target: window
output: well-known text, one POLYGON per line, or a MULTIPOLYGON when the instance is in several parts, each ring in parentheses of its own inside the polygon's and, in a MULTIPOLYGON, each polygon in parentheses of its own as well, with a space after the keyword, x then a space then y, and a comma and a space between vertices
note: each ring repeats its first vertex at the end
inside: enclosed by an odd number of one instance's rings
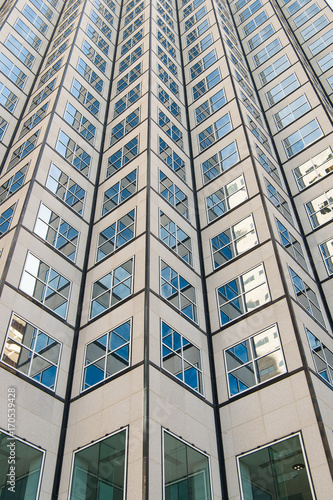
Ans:
POLYGON ((266 93, 266 97, 270 106, 272 106, 287 96, 296 89, 300 86, 300 84, 295 73, 293 73, 271 89, 271 90, 266 93))
POLYGON ((176 50, 172 45, 160 31, 158 29, 157 34, 157 36, 158 40, 161 44, 168 52, 174 59, 177 59, 176 50))
POLYGON ((181 120, 181 112, 180 107, 169 95, 159 84, 158 86, 158 98, 171 113, 174 116, 179 120, 181 120))
POLYGON ((34 109, 50 95, 54 89, 56 80, 56 78, 46 86, 32 99, 29 111, 30 112, 34 109))
POLYGON ((259 74, 259 76, 263 85, 264 85, 272 80, 290 66, 290 62, 286 54, 279 58, 279 59, 269 66, 259 74))
POLYGON ((171 30, 169 28, 162 20, 158 15, 157 17, 157 24, 168 37, 174 44, 175 40, 175 36, 171 30))
POLYGON ((321 37, 308 46, 313 56, 318 54, 320 52, 326 47, 332 44, 333 42, 333 29, 332 29, 327 32, 321 37))
POLYGON ((326 55, 321 59, 318 62, 318 64, 322 72, 325 72, 333 66, 333 51, 332 51, 326 55))
POLYGON ((157 47, 157 54, 159 58, 171 72, 173 75, 177 77, 177 67, 173 60, 168 57, 162 49, 158 46, 157 47))
POLYGON ((196 294, 195 289, 185 278, 180 275, 161 259, 161 279, 160 283, 161 291, 161 296, 165 299, 177 309, 185 316, 197 323, 197 315, 196 294))
POLYGON ((305 260, 301 245, 298 240, 294 237, 280 221, 276 219, 276 222, 281 242, 284 247, 289 254, 298 261, 299 264, 306 270, 307 270, 306 260, 305 260))
POLYGON ((96 127, 85 117, 69 102, 68 102, 64 113, 64 117, 65 121, 71 125, 88 143, 93 144, 95 136, 96 131, 96 127))
POLYGON ((230 168, 239 161, 239 157, 238 153, 237 144, 234 140, 233 142, 215 154, 210 158, 202 163, 202 168, 204 184, 213 179, 224 171, 230 168))
POLYGON ((106 62, 96 50, 85 40, 84 39, 82 46, 82 51, 95 66, 103 73, 105 73, 106 69, 106 62))
POLYGON ((92 284, 92 296, 90 314, 90 319, 91 319, 113 307, 120 302, 132 294, 133 278, 133 258, 118 267, 112 270, 107 274, 92 284))
POLYGON ((277 324, 270 327, 231 347, 224 352, 227 371, 229 393, 231 397, 243 392, 253 387, 261 384, 286 372, 286 368, 283 356, 277 324))
POLYGON ((66 318, 71 282, 50 266, 28 252, 21 280, 19 288, 33 298, 44 305, 62 318, 66 318))
POLYGON ((311 107, 305 94, 302 95, 293 101, 293 102, 282 109, 277 113, 274 114, 274 118, 278 129, 280 130, 288 125, 297 119, 302 116, 311 109, 311 107))
POLYGON ((275 30, 272 24, 268 24, 265 28, 260 31, 250 39, 249 38, 248 43, 250 50, 254 50, 257 47, 267 39, 273 34, 275 33, 275 30))
POLYGON ((315 228, 320 226, 330 221, 333 217, 333 189, 330 189, 311 201, 305 204, 306 209, 309 216, 312 227, 315 228))
POLYGON ((123 500, 125 492, 125 465, 127 461, 126 451, 127 433, 127 429, 123 429, 107 437, 98 442, 83 448, 75 452, 70 500, 76 500, 80 490, 82 500, 89 498, 91 491, 103 492, 103 495, 109 498, 123 500))
POLYGON ((306 23, 307 21, 313 17, 316 13, 320 11, 320 9, 317 3, 313 3, 313 4, 301 13, 301 14, 294 18, 294 21, 297 27, 299 27, 306 23))
POLYGON ((159 110, 158 113, 158 120, 159 127, 178 145, 182 150, 183 148, 183 135, 179 128, 173 123, 163 111, 159 110))
POLYGON ((110 28, 93 9, 90 14, 90 18, 95 25, 96 23, 96 25, 107 38, 109 40, 111 40, 112 36, 112 31, 110 28))
POLYGON ((0 71, 4 73, 18 88, 23 89, 27 76, 27 75, 22 72, 15 64, 2 53, 0 51, 0 71))
POLYGON ((271 202, 288 221, 293 225, 293 221, 291 213, 289 206, 287 202, 274 186, 272 185, 265 179, 266 188, 267 190, 268 196, 271 202))
POLYGON ((313 499, 314 497, 308 474, 305 455, 303 451, 303 447, 299 434, 286 439, 282 440, 238 457, 239 469, 242 491, 242 499, 253 498, 277 498, 276 492, 282 492, 289 491, 292 476, 292 481, 294 496, 304 498, 313 499), (258 477, 266 478, 263 482, 258 481, 258 477))
POLYGON ((217 59, 216 53, 215 49, 210 52, 206 54, 203 58, 194 64, 190 69, 190 73, 191 79, 194 79, 203 72, 211 66, 217 59))
POLYGON ((326 347, 312 332, 306 328, 306 330, 316 370, 319 375, 333 388, 333 352, 326 347))
POLYGON ((49 174, 46 183, 46 187, 59 198, 80 215, 84 214, 83 213, 83 208, 85 196, 85 191, 68 176, 55 165, 56 164, 51 163, 49 174))
POLYGON ((45 84, 54 74, 58 72, 61 66, 62 62, 62 58, 57 61, 57 62, 53 64, 53 66, 46 71, 40 78, 37 88, 39 88, 45 84))
POLYGON ((119 66, 119 74, 123 72, 124 71, 140 57, 141 57, 143 49, 142 45, 133 50, 133 52, 120 61, 119 66))
POLYGON ((261 13, 243 27, 245 35, 246 36, 253 32, 256 28, 263 24, 268 18, 266 11, 262 11, 261 13))
POLYGON ((188 58, 189 62, 196 58, 196 57, 213 43, 213 38, 211 34, 208 34, 207 36, 203 38, 200 42, 193 46, 188 52, 188 58))
POLYGON ((4 135, 8 125, 8 123, 4 118, 0 118, 0 141, 2 141, 4 135))
POLYGON ((3 84, 0 81, 0 104, 11 113, 13 113, 16 105, 18 101, 18 97, 9 89, 3 84))
POLYGON ((43 34, 45 34, 48 28, 48 26, 31 8, 27 5, 25 5, 22 11, 23 15, 43 34))
POLYGON ((15 21, 14 28, 36 51, 39 51, 42 42, 40 38, 19 18, 15 21))
POLYGON ((144 2, 141 3, 141 4, 134 9, 132 11, 129 15, 125 17, 124 22, 124 26, 125 26, 135 18, 144 8, 144 2))
POLYGON ((195 100, 197 99, 206 92, 214 86, 221 81, 221 76, 219 68, 217 68, 211 73, 206 77, 195 85, 192 89, 193 95, 193 99, 195 100))
POLYGON ((255 13, 262 5, 261 0, 255 0, 249 7, 244 10, 239 14, 239 18, 241 23, 243 22, 255 13))
POLYGON ((86 109, 92 113, 93 115, 98 116, 100 107, 100 102, 82 85, 79 81, 74 78, 73 81, 71 91, 72 95, 78 99, 86 109))
POLYGON ((162 197, 166 199, 184 218, 189 219, 188 196, 182 191, 160 170, 160 193, 162 197))
POLYGON ((80 75, 96 90, 100 93, 102 92, 104 83, 102 79, 98 76, 96 72, 91 69, 91 68, 83 59, 79 58, 77 66, 77 70, 80 75))
POLYGON ((47 110, 49 102, 47 102, 41 107, 32 115, 31 114, 30 118, 23 123, 19 138, 20 140, 25 135, 39 123, 46 115, 47 110))
POLYGON ((194 0, 194 2, 190 4, 185 8, 184 8, 183 12, 183 16, 184 18, 186 17, 201 4, 204 0, 194 0))
POLYGON ((194 390, 202 394, 203 394, 203 386, 201 360, 201 353, 199 349, 187 339, 172 328, 163 321, 162 320, 161 325, 162 355, 162 367, 178 379, 194 390))
POLYGON ((192 253, 192 242, 190 237, 164 213, 160 210, 160 239, 172 250, 182 259, 187 263, 192 266, 193 265, 192 260, 193 260, 192 253))
POLYGON ((219 119, 217 121, 201 132, 199 133, 198 138, 200 151, 202 151, 213 144, 233 129, 231 121, 230 113, 227 113, 219 119))
POLYGON ((264 267, 262 263, 251 270, 235 278, 217 289, 218 303, 220 314, 220 320, 222 326, 259 307, 270 301, 270 296, 267 282, 264 267))
POLYGON ((159 77, 162 81, 171 91, 174 95, 178 96, 179 92, 179 87, 175 81, 170 77, 166 70, 164 70, 162 66, 158 64, 158 75, 159 77))
POLYGON ((286 153, 289 158, 293 156, 321 137, 323 133, 316 118, 310 122, 302 127, 298 130, 283 140, 283 144, 286 150, 286 153))
POLYGON ((241 175, 206 198, 206 204, 209 223, 213 221, 227 212, 240 204, 248 198, 248 195, 243 174, 241 175))
POLYGON ((136 192, 137 188, 137 168, 128 174, 128 175, 112 186, 106 191, 104 192, 103 199, 102 216, 103 216, 110 212, 119 205, 125 201, 136 192))
POLYGON ((314 22, 301 31, 301 34, 305 42, 309 39, 315 34, 325 27, 329 22, 325 14, 314 21, 314 22))
MULTIPOLYGON (((44 452, 22 441, 15 436, 15 461, 21 465, 15 468, 15 494, 10 488, 9 478, 12 474, 12 469, 13 465, 10 465, 12 456, 10 452, 11 450, 9 446, 10 442, 9 440, 13 440, 13 436, 0 430, 0 451, 1 455, 0 464, 0 469, 2 472, 0 480, 0 490, 4 493, 2 495, 10 498, 14 495, 21 500, 28 500, 32 498, 38 498, 39 494, 40 477, 43 464, 44 452)), ((8 397, 8 401, 15 403, 15 398, 12 399, 8 397)), ((8 391, 8 396, 12 394, 8 391)))
POLYGON ((200 105, 199 107, 195 109, 195 115, 197 124, 204 120, 209 116, 222 107, 226 102, 225 92, 223 88, 207 100, 200 105))
POLYGON ((98 262, 113 253, 119 248, 135 237, 135 208, 128 213, 113 223, 99 234, 98 238, 96 262, 98 262))
POLYGON ((203 17, 206 15, 207 11, 206 12, 206 7, 202 7, 202 8, 198 10, 195 14, 185 21, 184 28, 185 28, 185 32, 191 28, 197 22, 203 17))
POLYGON ((115 118, 128 108, 131 105, 137 101, 141 96, 141 84, 138 84, 120 99, 115 103, 114 110, 114 118, 115 118))
POLYGON ((58 138, 56 145, 56 150, 68 161, 78 170, 84 175, 88 177, 89 173, 89 169, 91 162, 91 156, 86 153, 77 143, 61 130, 60 130, 58 138))
POLYGON ((143 29, 142 29, 137 32, 127 41, 121 46, 121 53, 120 51, 121 56, 125 54, 140 41, 143 37, 143 33, 144 33, 143 29))
POLYGON ((319 246, 328 274, 331 275, 333 274, 333 238, 329 240, 328 240, 320 245, 319 246))
POLYGON ((321 312, 319 303, 315 292, 289 267, 289 269, 296 298, 297 302, 306 310, 308 314, 314 318, 320 323, 325 326, 324 318, 321 312))
POLYGON ((89 24, 88 25, 86 31, 87 34, 102 51, 105 55, 108 55, 109 51, 109 46, 106 42, 101 35, 99 35, 97 31, 89 24))
POLYGON ((4 44, 22 63, 30 69, 31 69, 35 60, 35 57, 16 39, 13 35, 9 34, 4 44))
POLYGON ((163 429, 164 471, 164 499, 175 499, 185 498, 189 500, 195 500, 195 498, 202 500, 211 500, 210 469, 209 457, 204 453, 174 436, 163 429))
POLYGON ((9 229, 12 219, 14 213, 15 205, 15 204, 10 207, 0 214, 0 237, 4 235, 9 229))
POLYGON ((85 390, 109 378, 128 367, 130 362, 131 320, 128 320, 86 345, 85 356, 83 378, 82 390, 85 390))
POLYGON ((120 79, 117 83, 117 89, 116 93, 118 94, 138 78, 141 74, 142 70, 141 63, 140 63, 136 66, 120 79))
POLYGON ((25 157, 35 148, 38 139, 39 131, 39 130, 32 135, 16 149, 13 151, 12 156, 7 168, 7 171, 11 170, 14 167, 25 157))
POLYGON ((75 261, 77 246, 78 244, 79 232, 74 228, 65 220, 42 203, 41 203, 34 229, 34 233, 36 234, 55 248, 72 261, 75 261))
POLYGON ((40 0, 30 0, 31 2, 38 10, 40 12, 49 20, 51 20, 53 16, 54 13, 53 12, 45 3, 40 0))
POLYGON ((185 163, 183 159, 179 157, 179 155, 175 153, 167 143, 159 136, 159 155, 161 159, 165 162, 167 166, 177 174, 182 180, 186 181, 186 174, 185 163))
POLYGON ((143 24, 144 20, 144 15, 142 15, 139 17, 130 25, 123 31, 123 41, 131 35, 137 28, 143 24))
POLYGON ((251 249, 258 244, 258 240, 252 215, 250 215, 222 232, 213 238, 211 241, 213 260, 214 269, 215 269, 224 265, 237 256, 251 249))
POLYGON ((288 7, 289 14, 292 15, 294 14, 310 1, 311 0, 298 0, 296 1, 288 7))
POLYGON ((138 155, 139 151, 139 136, 137 136, 131 140, 120 149, 113 154, 108 158, 108 163, 106 175, 107 179, 109 177, 118 170, 138 155))
POLYGON ((4 183, 0 187, 0 205, 10 196, 19 189, 23 185, 28 167, 28 163, 18 171, 4 183))
POLYGON ((193 30, 186 36, 186 44, 189 45, 194 41, 206 31, 209 29, 210 25, 209 21, 210 20, 206 19, 204 21, 193 30))
POLYGON ((61 343, 13 313, 11 320, 6 339, 2 356, 2 361, 21 373, 36 381, 54 391, 55 387, 60 356, 61 347, 61 343))
POLYGON ((133 111, 125 118, 112 128, 111 133, 111 142, 110 140, 111 145, 115 144, 119 140, 132 130, 139 124, 140 118, 140 107, 133 111))

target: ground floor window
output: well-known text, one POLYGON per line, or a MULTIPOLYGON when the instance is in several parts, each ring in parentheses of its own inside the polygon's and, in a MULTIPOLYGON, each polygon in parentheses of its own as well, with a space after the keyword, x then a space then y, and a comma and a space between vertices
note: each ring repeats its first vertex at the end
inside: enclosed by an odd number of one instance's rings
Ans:
POLYGON ((127 428, 111 435, 105 439, 99 441, 76 452, 74 458, 73 474, 70 500, 89 500, 102 499, 123 500, 125 497, 125 474, 126 452, 127 428))
POLYGON ((313 490, 310 483, 305 457, 301 440, 299 434, 295 436, 279 441, 267 446, 239 457, 238 458, 242 495, 242 499, 247 500, 280 500, 295 499, 310 500, 314 499, 313 490))
POLYGON ((39 484, 44 452, 33 447, 17 439, 6 433, 0 431, 0 496, 1 500, 36 500, 38 497, 39 484))
POLYGON ((164 500, 211 500, 210 474, 209 465, 209 457, 192 446, 177 438, 164 430, 164 500))

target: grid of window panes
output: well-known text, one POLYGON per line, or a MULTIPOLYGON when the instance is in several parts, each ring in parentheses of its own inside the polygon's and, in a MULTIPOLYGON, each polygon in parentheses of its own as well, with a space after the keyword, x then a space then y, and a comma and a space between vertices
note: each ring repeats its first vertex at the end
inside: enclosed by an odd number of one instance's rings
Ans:
POLYGON ((305 205, 312 227, 315 228, 324 224, 332 220, 333 214, 333 189, 330 189, 319 196, 305 205))
POLYGON ((190 237, 173 221, 164 213, 160 210, 160 239, 170 248, 182 259, 189 264, 192 265, 192 241, 190 237))
POLYGON ((254 268, 226 283, 217 289, 217 294, 221 325, 223 326, 243 315, 248 313, 270 301, 271 301, 263 263, 254 268))
POLYGON ((276 219, 276 222, 281 242, 284 247, 288 253, 294 257, 303 268, 307 270, 306 260, 305 259, 300 242, 296 239, 280 221, 276 219))
POLYGON ((333 352, 324 345, 310 330, 306 328, 307 334, 313 357, 316 370, 321 377, 333 388, 333 352))
POLYGON ((93 318, 113 307, 132 294, 133 282, 134 259, 132 258, 108 273, 93 283, 90 313, 90 318, 93 318))
POLYGON ((131 321, 130 319, 86 345, 84 364, 82 390, 86 390, 102 381, 111 377, 120 371, 128 367, 130 363, 130 350, 131 328, 131 321))
POLYGON ((311 185, 322 178, 330 173, 333 169, 333 153, 331 147, 328 148, 308 160, 304 163, 294 169, 294 173, 297 181, 298 188, 301 190, 311 185))
POLYGON ((212 252, 213 258, 213 264, 215 269, 226 264, 237 256, 251 249, 258 244, 258 240, 252 214, 228 228, 211 239, 212 252))
POLYGON ((290 274, 297 302, 304 307, 307 312, 320 323, 325 326, 324 318, 321 311, 319 302, 316 294, 310 287, 294 270, 289 267, 290 274))
POLYGON ((56 381, 61 349, 61 343, 13 313, 2 355, 2 361, 18 371, 52 390, 55 390, 56 381))
POLYGON ((200 351, 196 346, 162 320, 161 325, 162 359, 162 367, 188 386, 202 394, 203 392, 203 383, 201 361, 201 355, 200 351))
POLYGON ((209 223, 220 217, 233 208, 237 206, 248 198, 248 195, 243 174, 241 175, 206 198, 206 203, 208 219, 209 223))
POLYGON ((135 208, 128 213, 113 223, 105 229, 98 235, 97 250, 96 263, 113 253, 119 248, 135 237, 135 208))
POLYGON ((183 314, 195 322, 197 322, 197 314, 196 293, 195 289, 187 280, 168 265, 168 264, 161 260, 160 279, 160 284, 161 296, 165 299, 183 314))
POLYGON ((331 275, 333 274, 333 237, 325 242, 319 245, 319 246, 328 274, 331 275))
POLYGON ((224 351, 227 371, 228 384, 230 396, 234 396, 253 387, 263 383, 286 372, 286 368, 285 364, 277 325, 275 324, 269 328, 243 341, 238 343, 224 351))
POLYGON ((68 176, 59 168, 55 164, 51 163, 48 177, 46 183, 46 187, 59 198, 63 201, 76 212, 82 216, 85 197, 85 190, 80 186, 72 179, 68 176))

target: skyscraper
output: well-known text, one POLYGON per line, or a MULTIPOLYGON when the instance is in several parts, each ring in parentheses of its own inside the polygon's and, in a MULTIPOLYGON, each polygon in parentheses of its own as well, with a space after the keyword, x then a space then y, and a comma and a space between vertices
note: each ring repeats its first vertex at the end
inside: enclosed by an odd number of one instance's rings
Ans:
POLYGON ((333 193, 332 178, 333 12, 324 0, 118 0, 4 0, 0 13, 0 270, 1 410, 0 498, 24 500, 159 500, 328 500, 333 498, 333 360, 332 307, 333 242, 332 233, 333 193))

